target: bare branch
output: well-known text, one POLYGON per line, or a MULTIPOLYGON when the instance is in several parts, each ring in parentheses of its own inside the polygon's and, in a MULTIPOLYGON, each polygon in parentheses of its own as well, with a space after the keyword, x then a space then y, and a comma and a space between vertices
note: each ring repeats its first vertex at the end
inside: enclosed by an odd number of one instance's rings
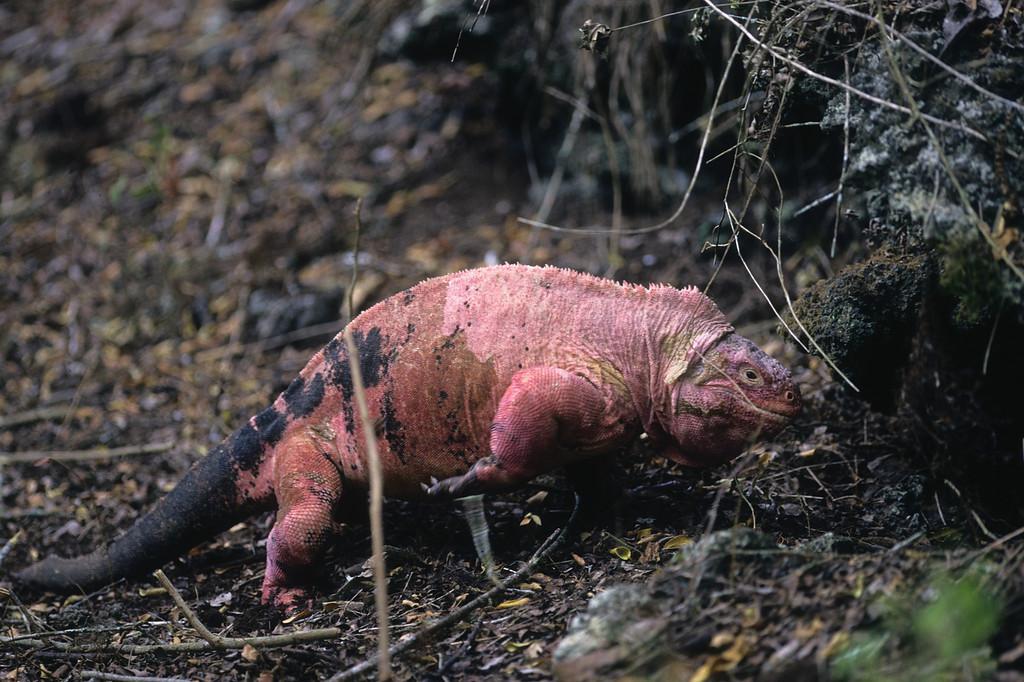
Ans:
POLYGON ((148 444, 123 446, 115 448, 100 448, 72 451, 40 451, 0 452, 0 465, 34 462, 45 459, 56 461, 86 461, 128 456, 155 454, 163 453, 173 448, 174 441, 167 441, 148 444))

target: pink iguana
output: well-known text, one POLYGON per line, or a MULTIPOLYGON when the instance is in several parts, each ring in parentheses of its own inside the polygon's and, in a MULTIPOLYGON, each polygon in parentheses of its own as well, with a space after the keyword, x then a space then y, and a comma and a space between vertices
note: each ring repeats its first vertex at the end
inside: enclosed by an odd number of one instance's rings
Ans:
MULTIPOLYGON (((381 451, 385 495, 397 497, 458 496, 509 489, 551 469, 610 452, 645 431, 673 459, 694 466, 713 466, 733 458, 757 437, 777 433, 800 409, 800 394, 786 369, 732 329, 712 301, 695 289, 622 284, 558 268, 509 265, 470 270, 427 280, 368 309, 351 323, 381 451)), ((263 600, 287 608, 305 603, 311 570, 336 526, 335 516, 344 495, 368 487, 361 423, 354 411, 349 361, 341 334, 320 350, 272 405, 249 420, 206 457, 195 464, 171 493, 110 546, 73 560, 51 557, 17 573, 17 581, 57 591, 83 590, 151 570, 259 510, 277 509, 276 522, 268 538, 263 600)))

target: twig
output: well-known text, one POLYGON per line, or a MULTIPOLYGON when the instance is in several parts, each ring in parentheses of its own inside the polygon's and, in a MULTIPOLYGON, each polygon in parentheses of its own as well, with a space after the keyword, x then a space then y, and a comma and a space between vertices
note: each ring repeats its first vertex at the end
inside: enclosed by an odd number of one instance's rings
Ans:
POLYGON ((176 678, 152 676, 139 676, 115 674, 92 670, 87 670, 77 673, 80 678, 87 680, 101 680, 113 682, 190 682, 183 678, 176 678))
POLYGON ((991 352, 1001 316, 1005 299, 1001 299, 999 308, 997 312, 987 344, 983 359, 982 368, 982 375, 986 377, 991 352))
POLYGON ((460 29, 450 62, 454 63, 460 46, 463 34, 467 30, 472 33, 481 16, 485 15, 490 4, 490 0, 480 0, 480 5, 475 16, 472 18, 472 24, 470 24, 468 19, 465 21, 460 29))
POLYGON ((0 429, 6 429, 16 426, 39 421, 62 418, 69 414, 74 410, 69 406, 49 406, 31 409, 23 412, 5 416, 0 416, 0 429))
POLYGON ((837 190, 833 190, 804 205, 793 213, 791 217, 795 218, 812 209, 828 201, 837 196, 838 192, 837 190))
POLYGON ((297 329, 287 333, 244 344, 229 344, 196 352, 196 360, 201 363, 220 359, 225 356, 240 353, 261 353, 300 341, 322 336, 335 336, 341 329, 338 321, 331 321, 297 329))
POLYGON ((357 198, 354 211, 355 221, 355 229, 354 242, 352 254, 352 275, 346 298, 346 317, 349 322, 355 317, 354 303, 354 292, 357 284, 358 276, 358 268, 360 239, 362 230, 361 215, 363 201, 363 197, 357 198))
POLYGON ((457 651, 446 659, 436 672, 437 676, 444 678, 450 670, 456 661, 467 652, 469 651, 473 644, 483 625, 484 620, 477 620, 464 641, 457 651))
POLYGON ((258 648, 273 648, 293 645, 306 642, 335 639, 344 635, 347 631, 340 628, 324 628, 294 632, 286 634, 249 637, 219 637, 219 646, 213 646, 210 642, 203 640, 166 644, 78 644, 52 641, 50 633, 40 632, 33 638, 0 638, 0 645, 12 644, 29 648, 53 648, 66 653, 88 654, 92 653, 109 654, 139 655, 143 654, 197 652, 217 650, 239 650, 248 645, 258 648))
POLYGON ((155 454, 166 452, 175 446, 173 441, 168 441, 148 444, 123 446, 115 448, 100 448, 72 451, 42 451, 0 452, 0 465, 19 463, 33 462, 44 459, 56 461, 86 461, 128 456, 155 454))
MULTIPOLYGON (((390 655, 394 657, 418 645, 421 641, 442 629, 460 621, 471 612, 490 601, 534 570, 536 566, 562 544, 573 526, 579 511, 579 497, 577 494, 573 511, 565 525, 547 538, 524 565, 501 583, 492 587, 449 614, 431 623, 391 648, 390 655)), ((376 663, 376 658, 370 658, 330 678, 327 682, 339 682, 352 679, 372 669, 376 663)))
MULTIPOLYGON (((835 259, 835 253, 842 206, 844 185, 848 167, 850 135, 849 127, 850 121, 850 90, 845 90, 844 132, 843 159, 838 183, 833 236, 830 251, 830 257, 835 259)), ((844 67, 845 81, 848 85, 850 78, 848 60, 844 54, 844 67)))
POLYGON ((0 566, 8 554, 19 541, 21 538, 23 532, 20 528, 13 536, 9 538, 2 548, 0 548, 0 566))
POLYGON ((901 541, 897 542, 887 551, 892 554, 895 554, 912 545, 925 534, 926 531, 922 530, 915 533, 901 541))
POLYGON ((184 600, 178 591, 166 576, 161 569, 157 569, 153 574, 161 584, 167 591, 176 605, 182 612, 186 619, 189 623, 203 639, 210 643, 215 648, 223 648, 224 642, 224 638, 211 632, 200 620, 194 613, 184 600))
MULTIPOLYGON (((383 680, 393 679, 389 653, 389 634, 387 580, 384 549, 382 510, 383 490, 381 466, 374 426, 369 413, 362 375, 359 353, 353 337, 351 320, 346 326, 343 333, 346 346, 355 400, 365 441, 370 483, 370 494, 369 509, 373 557, 372 561, 375 587, 375 598, 378 626, 378 679, 383 680)), ((357 203, 355 228, 357 236, 361 231, 361 203, 357 203)), ((353 274, 353 290, 357 271, 354 265, 353 274)), ((349 303, 349 315, 353 314, 351 297, 349 303)), ((358 252, 353 262, 358 262, 358 252)))

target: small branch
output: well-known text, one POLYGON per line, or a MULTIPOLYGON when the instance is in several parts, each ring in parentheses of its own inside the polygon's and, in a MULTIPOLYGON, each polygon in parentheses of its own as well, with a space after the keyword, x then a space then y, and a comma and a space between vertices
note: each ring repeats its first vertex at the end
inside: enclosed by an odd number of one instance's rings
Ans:
MULTIPOLYGON (((845 90, 844 135, 843 157, 841 171, 838 183, 834 227, 830 253, 830 258, 835 258, 835 254, 842 207, 844 185, 847 173, 848 167, 850 140, 850 132, 849 128, 851 103, 850 98, 850 91, 845 90)), ((844 54, 844 68, 845 82, 849 84, 850 76, 848 60, 844 54)))
POLYGON ((69 406, 48 406, 31 409, 23 412, 5 416, 0 416, 0 429, 7 429, 16 426, 44 420, 60 419, 65 417, 73 412, 73 408, 69 406))
POLYGON ((351 320, 353 314, 351 293, 357 281, 358 241, 361 230, 361 200, 356 205, 355 221, 356 241, 353 262, 353 275, 349 293, 348 306, 349 321, 343 332, 348 357, 354 396, 365 441, 367 465, 369 470, 370 488, 369 513, 371 529, 372 561, 375 589, 375 600, 378 625, 378 679, 383 680, 393 679, 389 653, 389 630, 387 580, 384 547, 382 512, 383 496, 383 477, 374 426, 369 412, 359 352, 353 337, 351 320))
POLYGON ((139 676, 115 674, 91 670, 78 672, 78 676, 85 680, 100 680, 114 682, 189 682, 182 678, 175 678, 152 676, 139 676))
POLYGON ((86 461, 128 456, 155 454, 163 453, 173 448, 174 441, 125 446, 116 448, 100 448, 72 451, 42 451, 0 452, 0 465, 35 462, 44 459, 56 461, 86 461))
POLYGON ((211 632, 198 618, 184 600, 178 591, 166 576, 161 569, 157 569, 153 574, 161 584, 167 591, 176 605, 182 612, 186 619, 189 623, 203 639, 210 643, 214 648, 223 648, 224 638, 211 632))
MULTIPOLYGON (((546 539, 526 563, 517 571, 506 579, 442 618, 434 621, 408 638, 403 640, 390 649, 390 656, 394 657, 416 646, 422 641, 440 630, 460 621, 470 613, 487 603, 532 572, 536 566, 562 544, 573 526, 579 511, 579 498, 577 495, 573 511, 565 525, 546 539)), ((376 663, 376 658, 370 658, 330 678, 327 682, 339 682, 352 679, 372 669, 376 663)))
POLYGON ((0 566, 8 554, 19 541, 21 538, 23 531, 19 529, 11 538, 10 537, 1 549, 0 547, 0 566))
POLYGON ((455 662, 471 649, 480 630, 481 630, 484 620, 478 620, 474 625, 463 643, 455 653, 447 658, 439 668, 436 673, 437 676, 443 678, 449 673, 455 662))
POLYGON ((346 315, 349 322, 355 317, 354 294, 358 279, 359 249, 362 227, 361 214, 363 202, 363 197, 357 198, 354 211, 355 221, 355 228, 354 241, 352 253, 352 275, 346 297, 346 315))

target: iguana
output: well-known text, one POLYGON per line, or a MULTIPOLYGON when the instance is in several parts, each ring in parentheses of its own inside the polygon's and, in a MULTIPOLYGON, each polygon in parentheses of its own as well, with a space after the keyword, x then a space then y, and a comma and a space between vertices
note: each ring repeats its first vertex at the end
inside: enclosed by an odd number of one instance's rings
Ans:
MULTIPOLYGON (((469 270, 430 279, 374 305, 350 322, 380 450, 385 495, 404 498, 469 495, 511 489, 544 472, 611 452, 644 432, 673 460, 692 466, 713 466, 735 457, 755 439, 776 433, 799 411, 801 399, 789 371, 733 329, 712 301, 696 289, 622 284, 560 268, 505 265, 469 270)), ((288 610, 307 603, 311 571, 333 531, 342 498, 369 485, 362 425, 353 406, 353 382, 341 333, 316 354, 273 404, 253 417, 196 464, 159 504, 107 547, 74 559, 50 557, 19 572, 15 581, 55 591, 82 591, 153 569, 259 510, 277 509, 276 521, 267 540, 262 600, 288 610)))

